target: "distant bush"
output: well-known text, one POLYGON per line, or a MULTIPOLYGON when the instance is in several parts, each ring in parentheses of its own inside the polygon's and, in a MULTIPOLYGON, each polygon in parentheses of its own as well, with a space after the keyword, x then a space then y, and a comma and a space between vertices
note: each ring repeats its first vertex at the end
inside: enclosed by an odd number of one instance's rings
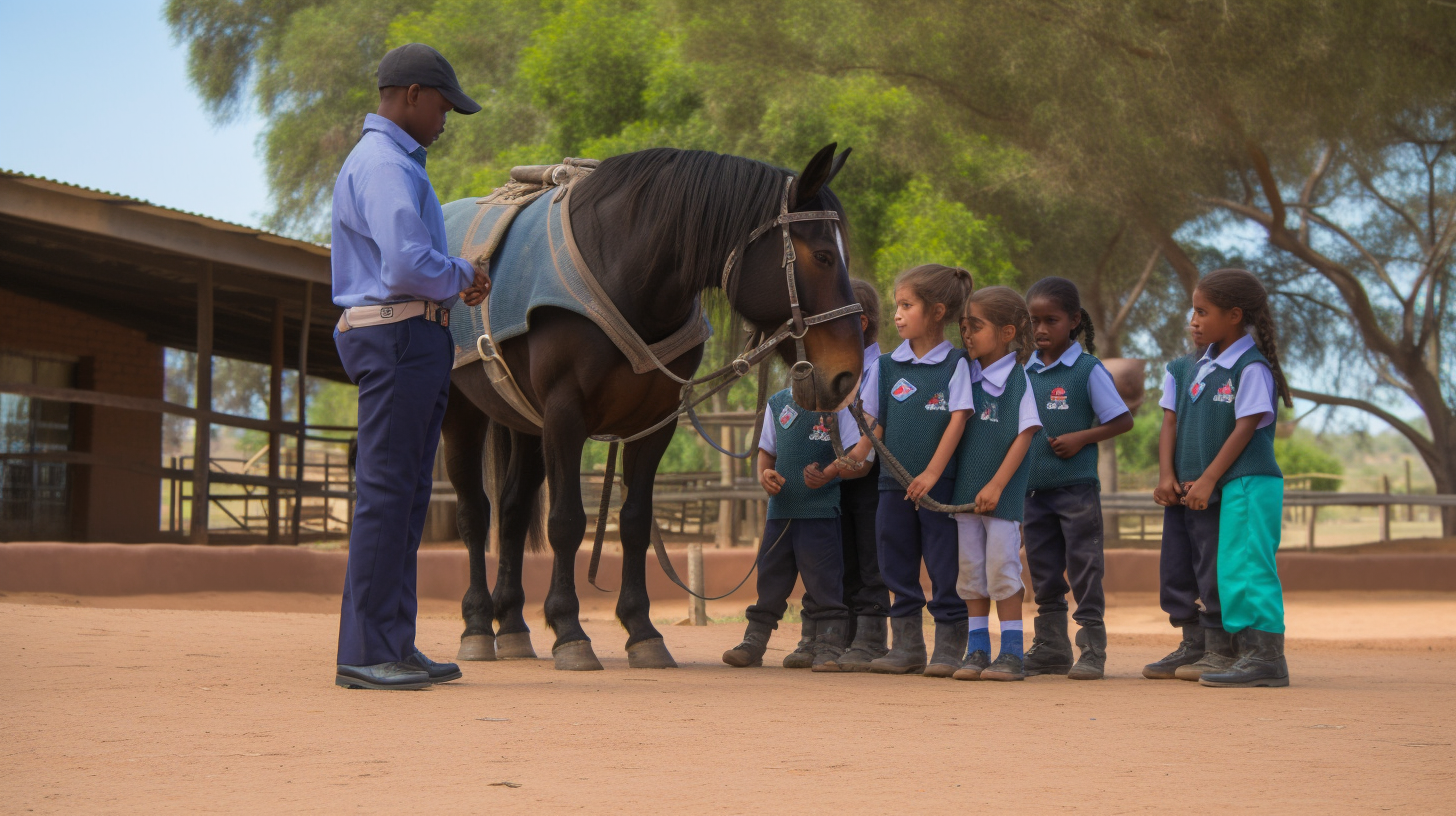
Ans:
MULTIPOLYGON (((1341 461, 1321 448, 1314 442, 1297 436, 1275 439, 1274 446, 1276 459, 1285 476, 1308 473, 1344 474, 1344 467, 1341 461)), ((1336 492, 1339 487, 1339 480, 1326 478, 1311 479, 1310 490, 1336 492)))

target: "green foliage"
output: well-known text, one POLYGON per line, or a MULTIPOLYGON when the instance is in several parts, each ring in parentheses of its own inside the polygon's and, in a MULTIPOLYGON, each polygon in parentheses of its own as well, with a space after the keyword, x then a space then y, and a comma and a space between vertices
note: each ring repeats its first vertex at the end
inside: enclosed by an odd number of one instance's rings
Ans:
POLYGON ((898 272, 919 264, 936 263, 965 268, 971 272, 977 287, 1000 284, 1016 285, 1015 272, 1010 260, 1010 248, 1016 244, 1003 234, 996 223, 976 216, 962 203, 948 199, 925 179, 917 178, 904 188, 887 209, 884 241, 875 254, 875 271, 877 284, 887 292, 898 272))
POLYGON ((1134 417, 1134 426, 1130 431, 1115 438, 1119 472, 1119 489, 1127 489, 1135 485, 1139 487, 1150 487, 1156 483, 1159 460, 1158 450, 1163 411, 1157 404, 1161 396, 1160 390, 1149 390, 1134 417))
MULTIPOLYGON (((1275 458, 1281 470, 1286 477, 1311 473, 1334 474, 1344 474, 1343 464, 1339 459, 1325 451, 1316 441, 1295 437, 1277 438, 1274 443, 1275 458)), ((1340 480, 1327 478, 1315 478, 1310 480, 1310 489, 1320 491, 1337 491, 1340 486, 1340 480)))

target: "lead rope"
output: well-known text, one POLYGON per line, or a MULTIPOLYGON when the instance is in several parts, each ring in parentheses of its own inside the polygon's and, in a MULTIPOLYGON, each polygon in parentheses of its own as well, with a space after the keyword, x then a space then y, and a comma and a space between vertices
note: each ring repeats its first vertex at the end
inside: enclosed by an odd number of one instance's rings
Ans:
MULTIPOLYGON (((862 409, 862 399, 857 398, 850 407, 850 411, 863 435, 869 438, 882 464, 902 487, 907 489, 913 478, 888 448, 873 432, 878 423, 871 427, 862 409)), ((929 510, 950 514, 961 513, 975 514, 974 503, 958 505, 944 505, 926 495, 915 504, 929 510)), ((843 461, 846 457, 837 428, 837 416, 830 414, 830 429, 831 443, 837 461, 843 461)))

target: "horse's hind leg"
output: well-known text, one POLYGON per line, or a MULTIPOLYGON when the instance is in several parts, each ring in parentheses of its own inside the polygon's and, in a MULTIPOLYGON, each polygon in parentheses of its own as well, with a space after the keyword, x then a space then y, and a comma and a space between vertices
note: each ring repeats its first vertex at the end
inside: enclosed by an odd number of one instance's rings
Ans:
POLYGON ((483 447, 489 420, 453 385, 442 427, 447 474, 457 496, 457 525, 468 552, 470 584, 462 600, 462 616, 465 624, 457 660, 494 660, 496 655, 493 625, 494 609, 488 585, 485 557, 489 539, 490 507, 483 480, 483 447))
POLYGON ((662 456, 671 440, 674 429, 670 426, 655 434, 626 446, 624 453, 624 472, 627 488, 626 498, 620 512, 620 525, 623 553, 623 567, 617 613, 619 619, 628 632, 627 649, 630 666, 634 668, 673 668, 677 667, 660 634, 651 621, 645 574, 645 562, 653 523, 653 492, 655 475, 662 456))
POLYGON ((586 436, 578 416, 547 418, 549 432, 544 445, 551 497, 548 521, 548 536, 554 555, 551 585, 545 604, 546 619, 558 637, 552 649, 557 670, 600 670, 602 666, 593 652, 590 641, 580 623, 580 607, 575 585, 575 560, 584 535, 586 522, 580 487, 580 464, 586 436))
POLYGON ((496 458, 499 499, 498 506, 501 550, 494 599, 496 614, 499 625, 497 640, 498 658, 503 659, 536 659, 536 654, 530 640, 530 630, 524 618, 523 560, 528 543, 538 544, 540 488, 544 480, 544 468, 539 437, 513 432, 498 427, 492 430, 491 456, 496 458))

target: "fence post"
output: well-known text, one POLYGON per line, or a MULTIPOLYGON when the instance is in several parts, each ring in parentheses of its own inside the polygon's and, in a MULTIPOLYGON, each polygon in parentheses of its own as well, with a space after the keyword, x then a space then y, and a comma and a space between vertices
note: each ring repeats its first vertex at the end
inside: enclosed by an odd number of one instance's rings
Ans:
MULTIPOLYGON (((1405 493, 1408 496, 1412 494, 1412 476, 1411 461, 1408 457, 1404 459, 1405 493)), ((1406 522, 1414 522, 1414 504, 1406 504, 1406 522)))
MULTIPOLYGON (((693 542, 688 544, 687 550, 688 558, 688 583, 691 590, 698 595, 705 595, 705 583, 703 553, 703 546, 701 542, 693 542)), ((689 595, 689 624, 695 626, 706 626, 708 622, 706 610, 706 601, 702 598, 689 595)))
POLYGON ((211 262, 205 262, 197 279, 195 404, 200 416, 195 420, 194 443, 192 512, 190 526, 190 541, 195 544, 207 544, 209 539, 209 491, 210 439, 211 425, 207 413, 212 411, 212 358, 214 337, 213 270, 211 262))
MULTIPOLYGON (((1386 542, 1391 540, 1390 529, 1391 505, 1385 504, 1378 507, 1379 535, 1379 541, 1386 542)), ((1381 480, 1382 492, 1388 497, 1391 493, 1390 478, 1382 473, 1381 480)))
POLYGON ((1306 547, 1307 551, 1314 551, 1315 547, 1316 524, 1318 508, 1318 505, 1309 505, 1308 510, 1307 543, 1306 547))

